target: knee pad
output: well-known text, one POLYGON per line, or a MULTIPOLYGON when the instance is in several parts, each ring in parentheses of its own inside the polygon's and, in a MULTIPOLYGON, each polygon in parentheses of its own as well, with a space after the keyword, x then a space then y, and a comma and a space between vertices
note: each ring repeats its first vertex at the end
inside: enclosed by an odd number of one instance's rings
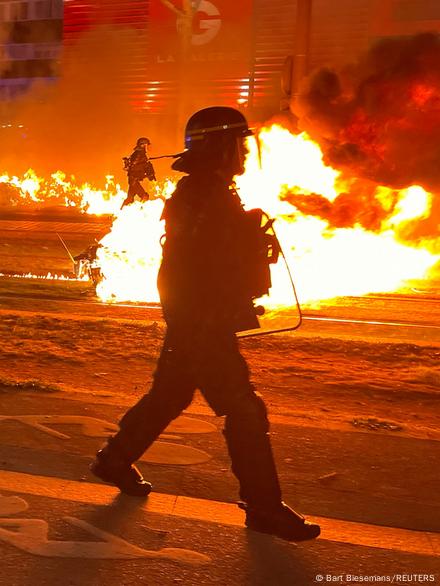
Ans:
POLYGON ((227 414, 224 432, 226 436, 238 433, 241 435, 257 433, 267 433, 269 430, 269 423, 266 406, 261 396, 257 394, 253 394, 238 401, 234 404, 234 408, 231 412, 227 414))

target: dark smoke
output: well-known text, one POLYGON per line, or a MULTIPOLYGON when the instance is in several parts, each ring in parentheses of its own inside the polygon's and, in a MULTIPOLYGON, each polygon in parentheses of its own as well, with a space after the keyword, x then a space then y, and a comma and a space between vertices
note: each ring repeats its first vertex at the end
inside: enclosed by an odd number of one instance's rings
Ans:
POLYGON ((426 33, 407 38, 387 39, 378 43, 356 64, 340 72, 324 69, 317 71, 307 80, 296 109, 301 129, 306 131, 322 145, 328 163, 338 168, 344 168, 347 173, 368 178, 378 183, 400 188, 413 184, 419 184, 431 191, 440 191, 440 36, 433 33, 426 33))
POLYGON ((350 192, 342 192, 331 202, 320 194, 311 194, 305 195, 286 191, 282 198, 291 203, 303 214, 316 216, 327 221, 333 228, 348 228, 358 225, 369 231, 380 231, 385 220, 390 216, 397 202, 397 193, 392 194, 390 204, 385 208, 383 204, 373 196, 376 186, 370 182, 360 181, 352 181, 350 192))
POLYGON ((414 242, 422 238, 438 238, 440 211, 440 89, 440 36, 435 33, 426 33, 406 38, 389 38, 377 43, 357 63, 337 72, 327 68, 316 71, 306 80, 295 108, 300 130, 306 130, 323 148, 326 163, 342 171, 345 179, 356 178, 348 194, 342 193, 327 210, 316 201, 298 202, 297 196, 287 196, 296 206, 314 208, 309 212, 326 219, 334 226, 348 226, 357 223, 368 229, 379 229, 380 223, 393 211, 381 209, 374 196, 374 184, 384 185, 397 190, 417 183, 435 195, 430 217, 407 225, 401 235, 402 239, 414 242), (361 187, 361 180, 367 183, 361 187))

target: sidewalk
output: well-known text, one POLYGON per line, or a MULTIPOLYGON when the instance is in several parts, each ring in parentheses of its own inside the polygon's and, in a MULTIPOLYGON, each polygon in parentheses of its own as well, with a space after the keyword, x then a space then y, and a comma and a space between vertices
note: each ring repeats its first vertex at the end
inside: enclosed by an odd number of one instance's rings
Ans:
MULTIPOLYGON (((434 533, 438 526, 438 441, 409 433, 365 432, 349 426, 340 427, 311 419, 276 415, 272 421, 272 436, 286 501, 321 525, 322 533, 318 540, 296 544, 245 529, 244 514, 232 501, 238 492, 221 432, 221 422, 197 405, 170 425, 139 462, 140 469, 160 492, 154 492, 145 500, 122 496, 116 488, 97 482, 87 468, 102 440, 117 428, 116 422, 126 407, 122 393, 118 404, 114 396, 79 394, 7 391, 0 393, 0 586, 292 586, 312 586, 319 583, 351 584, 356 583, 440 583, 440 533, 434 533)), ((285 403, 288 414, 294 403, 285 403)))
MULTIPOLYGON (((436 533, 401 529, 313 516, 308 518, 321 526, 321 540, 350 544, 429 556, 440 556, 440 534, 436 533)), ((87 483, 49 477, 5 471, 0 471, 0 491, 12 491, 16 486, 21 494, 46 497, 80 503, 102 506, 108 506, 120 492, 115 488, 101 484, 87 483)), ((141 511, 211 523, 227 525, 243 528, 244 513, 234 504, 154 492, 146 499, 138 499, 137 507, 141 511)))

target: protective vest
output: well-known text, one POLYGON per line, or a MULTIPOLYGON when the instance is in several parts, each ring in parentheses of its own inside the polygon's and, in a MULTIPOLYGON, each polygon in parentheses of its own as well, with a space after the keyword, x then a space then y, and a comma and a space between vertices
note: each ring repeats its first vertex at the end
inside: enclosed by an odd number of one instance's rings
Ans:
POLYGON ((180 181, 172 197, 167 201, 163 215, 166 226, 165 241, 163 245, 163 259, 158 279, 159 290, 166 320, 184 327, 194 327, 209 324, 214 328, 222 328, 236 332, 259 327, 253 302, 257 298, 267 293, 271 286, 269 265, 277 260, 279 251, 276 239, 268 233, 271 224, 260 210, 245 211, 236 192, 218 177, 200 177, 188 176, 180 181))
POLYGON ((144 148, 140 147, 135 149, 129 157, 123 157, 124 169, 130 178, 131 177, 140 181, 147 177, 151 181, 155 181, 156 179, 154 168, 146 153, 144 148))

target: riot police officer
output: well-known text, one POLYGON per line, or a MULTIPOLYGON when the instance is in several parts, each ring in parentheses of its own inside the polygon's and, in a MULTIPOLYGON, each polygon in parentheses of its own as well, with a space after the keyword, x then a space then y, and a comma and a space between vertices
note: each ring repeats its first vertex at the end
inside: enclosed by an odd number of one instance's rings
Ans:
POLYGON ((142 137, 138 139, 132 154, 128 157, 123 157, 124 165, 124 169, 127 173, 128 181, 128 190, 127 197, 123 202, 122 207, 132 203, 137 195, 141 201, 145 201, 149 199, 149 195, 142 185, 141 181, 146 178, 152 181, 156 181, 154 168, 148 156, 147 148, 151 143, 147 137, 142 137))
POLYGON ((245 153, 245 137, 251 133, 246 120, 238 110, 225 107, 210 107, 195 113, 188 121, 185 132, 186 149, 172 167, 187 174, 179 182, 173 195, 166 203, 163 214, 166 226, 166 236, 158 283, 167 331, 150 392, 125 414, 120 422, 120 429, 99 452, 91 468, 96 476, 119 487, 122 492, 132 495, 146 496, 152 488, 133 464, 166 428, 191 402, 196 388, 200 390, 217 416, 225 416, 224 434, 232 463, 232 470, 239 481, 241 506, 246 512, 246 525, 250 528, 294 541, 313 539, 319 535, 319 526, 307 521, 283 502, 269 437, 269 424, 265 404, 250 382, 248 367, 238 348, 236 332, 256 327, 255 309, 247 291, 241 257, 242 230, 246 213, 235 190, 231 187, 233 176, 242 173, 245 153))

